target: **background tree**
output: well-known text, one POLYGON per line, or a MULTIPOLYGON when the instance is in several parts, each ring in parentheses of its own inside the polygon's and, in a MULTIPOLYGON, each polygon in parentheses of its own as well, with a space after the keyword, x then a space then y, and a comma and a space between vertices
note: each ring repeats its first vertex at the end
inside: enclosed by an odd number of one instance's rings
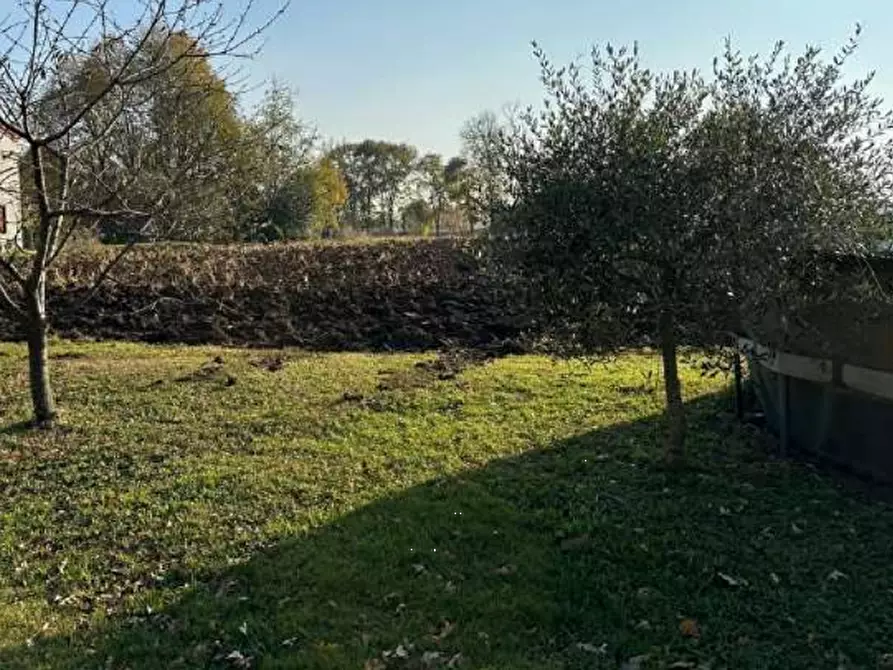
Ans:
POLYGON ((312 218, 311 231, 315 236, 330 237, 339 232, 341 220, 341 213, 348 199, 348 190, 347 183, 334 161, 327 157, 319 159, 313 169, 311 194, 312 198, 312 218))
POLYGON ((435 235, 440 237, 443 213, 448 203, 448 195, 446 177, 442 157, 438 154, 425 154, 419 159, 417 167, 434 224, 435 235))
POLYGON ((368 231, 377 227, 394 233, 397 206, 406 186, 407 179, 413 171, 417 150, 409 145, 370 140, 357 143, 348 143, 340 145, 330 152, 331 159, 337 164, 348 184, 349 196, 347 207, 349 217, 355 228, 368 231))
POLYGON ((337 146, 329 153, 329 157, 338 167, 344 177, 348 187, 348 200, 345 206, 350 223, 357 230, 370 230, 374 225, 376 204, 383 194, 385 188, 379 155, 378 144, 370 139, 359 143, 347 143, 337 146))
POLYGON ((830 64, 821 61, 815 48, 794 61, 779 48, 767 59, 743 59, 729 47, 710 83, 696 73, 655 74, 640 66, 636 49, 593 49, 590 73, 574 65, 558 69, 536 48, 548 97, 544 110, 527 112, 515 128, 501 131, 500 151, 511 185, 495 240, 511 267, 520 270, 548 314, 542 325, 563 353, 594 353, 654 340, 661 349, 668 417, 668 460, 679 460, 684 453, 685 417, 677 366, 679 344, 715 345, 723 331, 735 328, 772 304, 809 300, 810 283, 790 281, 813 263, 818 251, 856 253, 864 249, 863 228, 889 207, 891 165, 890 116, 881 112, 878 101, 866 95, 868 80, 843 84, 841 67, 856 46, 849 44, 830 64))
POLYGON ((444 178, 447 199, 457 218, 466 222, 469 228, 469 232, 474 233, 474 218, 472 214, 473 207, 470 201, 472 176, 468 166, 468 161, 464 158, 456 156, 450 159, 444 168, 444 178))
POLYGON ((410 234, 419 235, 429 234, 435 215, 431 208, 430 204, 426 199, 420 198, 411 201, 403 208, 401 214, 403 230, 410 234))
POLYGON ((316 138, 316 131, 302 122, 297 113, 295 96, 292 90, 275 81, 270 86, 252 116, 241 126, 237 153, 233 158, 228 184, 228 197, 234 208, 235 239, 254 241, 268 241, 297 238, 308 231, 313 213, 313 172, 311 154, 316 138))
MULTIPOLYGON (((120 138, 159 127, 157 98, 194 100, 220 92, 215 83, 195 79, 167 76, 185 64, 249 54, 252 42, 269 22, 252 27, 251 4, 235 17, 226 14, 221 3, 208 0, 138 0, 119 15, 112 3, 89 0, 23 0, 0 22, 0 130, 17 139, 27 154, 26 176, 31 186, 34 250, 28 257, 0 255, 0 307, 19 320, 27 336, 30 380, 35 422, 49 424, 57 416, 47 364, 48 318, 46 296, 46 272, 78 229, 111 220, 131 222, 137 237, 171 224, 170 213, 193 192, 198 198, 221 165, 215 145, 206 135, 213 125, 182 137, 184 144, 176 147, 176 164, 163 168, 152 152, 132 151, 120 145, 120 138), (84 62, 89 86, 83 86, 84 62)), ((103 281, 129 247, 124 247, 114 260, 98 270, 97 281, 103 281)))
MULTIPOLYGON (((148 79, 141 87, 145 90, 133 92, 151 106, 150 125, 128 124, 130 132, 122 133, 120 147, 112 157, 106 149, 98 152, 106 162, 114 163, 117 155, 125 155, 130 162, 121 176, 122 180, 139 169, 141 182, 154 182, 143 189, 146 199, 139 203, 130 197, 130 206, 143 211, 149 211, 160 184, 170 184, 182 174, 187 187, 170 194, 165 210, 167 221, 165 237, 189 240, 217 237, 222 224, 232 219, 231 203, 226 198, 225 183, 235 164, 231 159, 239 139, 240 125, 234 94, 228 89, 226 80, 214 70, 209 56, 188 57, 203 52, 202 44, 183 30, 168 37, 162 32, 153 38, 152 50, 160 52, 160 58, 171 65, 162 75, 148 79), (194 164, 197 158, 203 159, 200 165, 194 164)), ((149 58, 158 58, 153 52, 149 58)))
MULTIPOLYGON (((228 158, 235 150, 240 125, 233 95, 214 70, 209 57, 195 39, 183 30, 168 35, 163 27, 156 27, 147 35, 141 53, 133 55, 124 41, 112 38, 101 40, 87 52, 60 53, 45 92, 33 110, 32 123, 48 130, 64 127, 73 109, 82 105, 109 86, 110 64, 120 68, 132 57, 131 68, 160 67, 158 75, 133 84, 127 91, 102 98, 72 131, 80 145, 77 166, 90 170, 93 177, 74 180, 69 198, 82 202, 108 199, 111 206, 116 198, 112 193, 134 173, 140 172, 139 184, 128 184, 128 207, 144 211, 156 196, 157 186, 175 175, 188 175, 187 181, 196 187, 169 193, 165 203, 165 217, 178 225, 169 227, 168 234, 188 239, 201 239, 232 216, 221 176, 233 163, 228 158), (201 144, 206 161, 200 165, 194 164, 196 144, 201 144)), ((134 237, 134 221, 106 219, 96 223, 100 236, 107 241, 122 242, 134 237)), ((33 180, 25 180, 25 192, 34 196, 33 180)))
POLYGON ((379 143, 379 156, 383 187, 384 187, 383 198, 386 225, 389 232, 395 232, 396 212, 399 199, 402 193, 408 177, 412 173, 417 155, 417 150, 412 146, 405 144, 379 143))
POLYGON ((502 161, 500 138, 505 126, 493 111, 486 111, 466 121, 460 132, 462 154, 465 164, 462 172, 463 179, 465 206, 473 228, 475 225, 486 226, 490 223, 492 212, 505 196, 507 185, 505 171, 502 161))

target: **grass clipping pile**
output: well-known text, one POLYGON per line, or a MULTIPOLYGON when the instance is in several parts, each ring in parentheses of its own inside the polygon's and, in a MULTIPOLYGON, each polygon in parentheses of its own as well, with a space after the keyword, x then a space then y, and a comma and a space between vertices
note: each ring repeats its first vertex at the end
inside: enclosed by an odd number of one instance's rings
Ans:
MULTIPOLYGON (((257 346, 296 346, 321 350, 415 350, 438 347, 495 348, 521 349, 520 338, 525 325, 518 296, 485 265, 473 242, 458 240, 381 241, 258 246, 164 245, 138 247, 126 256, 95 294, 89 291, 101 267, 118 251, 110 247, 90 247, 71 251, 52 269, 49 294, 51 325, 55 333, 67 338, 124 339, 151 342, 209 343, 257 346)), ((14 321, 0 315, 0 339, 21 340, 22 331, 14 321)))

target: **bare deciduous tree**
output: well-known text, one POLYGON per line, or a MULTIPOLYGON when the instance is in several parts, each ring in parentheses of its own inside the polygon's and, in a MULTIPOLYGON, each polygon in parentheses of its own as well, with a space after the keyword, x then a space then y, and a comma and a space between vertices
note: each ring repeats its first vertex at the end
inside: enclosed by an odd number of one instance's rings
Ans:
MULTIPOLYGON (((21 170, 25 212, 32 230, 33 250, 0 252, 0 308, 18 319, 27 337, 31 393, 35 424, 50 425, 57 416, 48 368, 47 273, 76 231, 110 221, 130 226, 134 241, 178 223, 167 216, 190 200, 190 192, 214 180, 226 166, 217 144, 208 140, 215 128, 199 128, 170 151, 159 151, 160 143, 142 142, 133 147, 125 138, 162 127, 154 101, 163 97, 174 108, 219 93, 219 78, 203 88, 198 77, 167 77, 175 69, 213 61, 225 75, 232 76, 234 59, 250 56, 258 47, 258 37, 286 8, 258 18, 251 0, 234 15, 227 12, 223 0, 140 0, 122 4, 104 0, 18 0, 12 11, 0 20, 0 131, 22 148, 21 170)), ((105 279, 134 242, 124 246, 109 264, 95 270, 95 286, 105 279)), ((7 167, 0 186, 10 193, 16 187, 11 173, 19 168, 7 167)))
POLYGON ((505 200, 508 184, 500 148, 500 134, 517 122, 518 111, 514 106, 505 106, 500 117, 492 111, 482 112, 465 122, 460 131, 462 157, 465 161, 462 171, 462 197, 472 232, 477 226, 486 227, 490 224, 494 209, 505 200))

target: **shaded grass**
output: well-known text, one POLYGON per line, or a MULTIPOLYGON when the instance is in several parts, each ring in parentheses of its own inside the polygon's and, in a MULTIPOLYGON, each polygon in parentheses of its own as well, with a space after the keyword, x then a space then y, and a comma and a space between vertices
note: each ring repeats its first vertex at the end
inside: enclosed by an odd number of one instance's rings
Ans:
MULTIPOLYGON (((694 470, 673 474, 660 468, 660 397, 652 376, 657 360, 633 355, 592 367, 531 357, 508 358, 446 375, 424 355, 317 355, 277 352, 59 344, 54 360, 65 427, 51 432, 0 431, 0 668, 69 668, 267 667, 277 668, 416 668, 454 663, 476 668, 611 668, 636 658, 640 666, 759 668, 877 667, 893 649, 893 515, 889 506, 844 489, 808 467, 773 461, 762 453, 757 438, 726 416, 722 383, 687 373, 694 470), (678 626, 686 619, 698 621, 699 638, 684 637, 678 626)), ((5 399, 0 424, 11 427, 27 418, 23 349, 1 347, 0 391, 5 399)))

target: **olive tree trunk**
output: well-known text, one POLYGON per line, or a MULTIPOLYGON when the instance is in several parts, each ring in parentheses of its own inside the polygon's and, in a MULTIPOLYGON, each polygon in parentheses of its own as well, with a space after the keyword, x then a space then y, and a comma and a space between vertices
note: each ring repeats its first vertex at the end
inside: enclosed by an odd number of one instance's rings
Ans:
POLYGON ((48 427, 52 425, 56 417, 56 408, 52 390, 48 359, 48 322, 46 316, 44 289, 42 285, 28 291, 27 308, 24 320, 28 350, 30 390, 35 424, 39 426, 48 427))
POLYGON ((665 457, 668 463, 678 464, 685 459, 686 420, 681 387, 678 371, 677 352, 678 348, 674 315, 670 309, 662 309, 659 319, 659 334, 664 376, 664 383, 666 399, 667 432, 665 457))

